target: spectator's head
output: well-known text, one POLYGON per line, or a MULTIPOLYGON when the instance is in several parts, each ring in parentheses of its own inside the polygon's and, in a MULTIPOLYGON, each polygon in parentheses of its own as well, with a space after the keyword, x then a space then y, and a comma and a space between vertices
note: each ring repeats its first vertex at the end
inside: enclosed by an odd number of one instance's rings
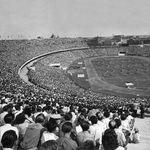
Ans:
POLYGON ((11 124, 14 120, 14 114, 10 113, 9 113, 7 114, 6 114, 4 118, 4 122, 7 124, 11 124))
POLYGON ((97 112, 96 115, 96 116, 98 120, 102 120, 103 118, 103 114, 101 112, 97 112))
POLYGON ((83 131, 88 131, 90 125, 89 122, 85 121, 81 123, 81 127, 83 131))
POLYGON ((3 108, 3 111, 8 111, 9 109, 9 105, 5 105, 3 108))
POLYGON ((41 113, 37 115, 35 119, 36 124, 37 123, 44 124, 45 122, 45 117, 43 113, 41 113))
POLYGON ((82 146, 78 149, 81 150, 95 150, 96 148, 93 141, 91 140, 87 140, 82 144, 84 145, 80 145, 82 146))
POLYGON ((15 104, 15 109, 19 111, 21 107, 18 103, 16 106, 15 104))
POLYGON ((115 150, 118 146, 117 136, 114 130, 110 129, 107 129, 104 133, 104 135, 102 137, 102 143, 105 150, 115 150))
POLYGON ((64 122, 62 126, 62 132, 65 133, 70 133, 72 131, 73 127, 71 122, 64 122))
POLYGON ((16 140, 17 142, 17 136, 15 131, 13 130, 9 130, 5 132, 2 137, 1 142, 3 146, 3 148, 13 148, 13 145, 14 147, 16 140))
POLYGON ((49 106, 46 106, 45 110, 47 113, 51 113, 53 109, 52 106, 48 105, 49 106))
POLYGON ((127 117, 126 114, 122 113, 124 114, 121 114, 121 120, 126 120, 127 117))
POLYGON ((14 124, 20 124, 24 123, 24 122, 26 118, 25 119, 25 114, 23 113, 21 113, 17 115, 14 121, 14 124))
POLYGON ((117 112, 116 111, 113 115, 113 119, 115 119, 119 118, 119 116, 117 112))
POLYGON ((96 116, 92 116, 91 115, 90 120, 92 124, 97 124, 97 120, 98 121, 96 116))
POLYGON ((136 127, 134 127, 134 131, 135 133, 139 133, 139 129, 136 127))
POLYGON ((57 142, 54 140, 49 140, 45 142, 40 146, 39 150, 58 150, 57 142))
POLYGON ((57 124, 53 122, 47 122, 45 125, 45 126, 50 133, 52 133, 56 131, 57 124))
POLYGON ((31 115, 31 111, 32 113, 31 107, 27 106, 26 106, 23 111, 23 112, 26 116, 27 114, 29 118, 31 115))
POLYGON ((69 112, 64 115, 64 119, 67 121, 71 121, 72 117, 72 116, 71 112, 69 112))
POLYGON ((42 110, 42 109, 39 105, 37 108, 37 112, 41 112, 42 110))
POLYGON ((105 111, 104 113, 104 117, 107 118, 109 118, 110 114, 110 112, 109 111, 105 111))
POLYGON ((109 123, 110 124, 108 124, 110 129, 115 129, 116 128, 116 124, 115 120, 110 120, 109 123))
POLYGON ((116 124, 116 128, 119 128, 121 125, 121 120, 119 119, 115 119, 116 124))

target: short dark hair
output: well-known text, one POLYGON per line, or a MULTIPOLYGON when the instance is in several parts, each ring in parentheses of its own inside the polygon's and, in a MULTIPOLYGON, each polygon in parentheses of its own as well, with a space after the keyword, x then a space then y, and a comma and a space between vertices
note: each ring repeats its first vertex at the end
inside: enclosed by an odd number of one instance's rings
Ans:
POLYGON ((116 128, 119 128, 117 127, 121 126, 121 120, 119 119, 115 119, 116 124, 116 128))
POLYGON ((49 140, 45 142, 40 146, 39 150, 57 150, 58 146, 57 147, 57 142, 54 140, 49 140))
POLYGON ((72 115, 71 112, 69 112, 64 115, 64 119, 67 121, 70 121, 72 119, 72 115))
POLYGON ((64 122, 62 126, 62 132, 67 133, 71 132, 71 131, 73 128, 72 123, 70 122, 64 122))
POLYGON ((85 121, 81 123, 81 127, 83 131, 87 131, 88 130, 90 125, 89 126, 89 122, 85 121))
POLYGON ((90 120, 92 124, 97 124, 97 120, 98 121, 96 116, 92 116, 91 115, 90 120))
POLYGON ((19 124, 24 123, 25 119, 26 121, 25 114, 23 113, 21 113, 17 115, 14 121, 14 124, 19 124))
POLYGON ((126 120, 127 117, 126 114, 121 114, 121 120, 126 120))
POLYGON ((55 131, 55 130, 57 126, 57 124, 53 122, 47 122, 45 125, 45 126, 50 133, 54 131, 55 131))
POLYGON ((110 116, 110 112, 106 111, 104 113, 104 117, 108 118, 110 116))
POLYGON ((4 122, 10 124, 14 121, 14 114, 10 113, 6 114, 4 118, 4 122))
POLYGON ((83 149, 86 150, 95 150, 96 149, 93 141, 91 140, 86 140, 83 144, 83 149))
POLYGON ((105 150, 116 149, 118 146, 117 136, 114 130, 110 129, 106 129, 103 136, 102 137, 102 143, 105 150))
POLYGON ((9 130, 5 132, 2 137, 1 142, 4 148, 12 148, 13 147, 16 140, 17 140, 17 136, 15 131, 13 130, 9 130))
POLYGON ((27 114, 30 118, 32 112, 31 109, 31 107, 27 106, 26 106, 23 111, 23 113, 27 114))

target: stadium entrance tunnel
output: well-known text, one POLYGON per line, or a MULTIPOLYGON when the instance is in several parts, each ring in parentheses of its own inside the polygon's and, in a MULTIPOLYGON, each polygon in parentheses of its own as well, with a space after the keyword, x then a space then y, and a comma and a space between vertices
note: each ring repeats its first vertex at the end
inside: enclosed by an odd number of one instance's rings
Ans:
POLYGON ((76 84, 81 87, 95 92, 99 92, 118 96, 133 97, 150 97, 150 59, 145 57, 133 56, 104 56, 100 57, 96 57, 81 59, 76 60, 71 63, 67 70, 68 73, 71 80, 76 84))

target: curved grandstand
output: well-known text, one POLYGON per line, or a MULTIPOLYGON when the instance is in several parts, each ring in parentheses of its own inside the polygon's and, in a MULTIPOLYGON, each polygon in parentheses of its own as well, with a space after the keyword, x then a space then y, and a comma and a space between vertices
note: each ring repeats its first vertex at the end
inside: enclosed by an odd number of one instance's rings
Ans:
POLYGON ((0 96, 11 96, 15 98, 19 96, 23 99, 40 99, 41 97, 48 98, 53 98, 62 103, 69 103, 85 105, 89 105, 94 107, 101 106, 112 103, 120 105, 135 102, 145 101, 145 103, 149 104, 149 78, 148 80, 150 64, 149 61, 150 51, 150 47, 136 47, 138 46, 123 48, 125 47, 114 47, 94 48, 80 49, 82 47, 87 47, 87 45, 82 38, 71 39, 70 38, 56 39, 31 40, 5 41, 0 41, 1 63, 1 69, 2 71, 0 75, 1 91, 0 96), (28 73, 29 79, 35 86, 24 83, 19 77, 17 73, 22 64, 34 57, 47 53, 68 48, 80 48, 77 50, 70 50, 59 53, 55 53, 41 58, 30 67, 28 73), (118 52, 125 52, 127 56, 118 57, 118 52), (138 74, 136 78, 130 78, 136 74, 138 74), (136 65, 137 70, 134 70, 134 65, 136 65), (117 87, 118 91, 115 91, 117 87))
POLYGON ((53 53, 49 55, 44 57, 38 61, 34 65, 35 70, 30 69, 29 75, 30 77, 30 81, 35 83, 35 84, 49 89, 54 88, 60 91, 63 90, 67 93, 73 92, 77 93, 78 89, 74 90, 68 89, 68 88, 73 86, 73 82, 81 87, 94 92, 103 93, 114 95, 136 97, 149 97, 150 86, 150 82, 149 78, 150 74, 150 62, 149 58, 139 56, 139 52, 137 49, 137 55, 134 51, 135 56, 130 56, 129 55, 133 55, 132 51, 136 48, 132 46, 131 53, 127 51, 128 56, 122 56, 118 56, 119 48, 115 48, 111 48, 83 49, 74 49, 61 51, 60 53, 53 53), (68 74, 72 81, 68 81, 69 79, 67 78, 68 74), (68 86, 66 90, 66 82, 68 83, 69 87, 68 86), (55 65, 59 64, 59 68, 55 66, 55 65))

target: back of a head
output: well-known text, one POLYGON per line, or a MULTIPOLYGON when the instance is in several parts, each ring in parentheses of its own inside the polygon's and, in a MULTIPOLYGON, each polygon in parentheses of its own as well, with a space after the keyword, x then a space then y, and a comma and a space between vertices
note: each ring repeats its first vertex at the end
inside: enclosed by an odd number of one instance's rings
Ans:
POLYGON ((6 114, 4 118, 4 122, 7 124, 11 124, 14 120, 14 114, 10 113, 9 113, 7 114, 6 114))
POLYGON ((45 126, 50 133, 54 132, 56 130, 57 124, 53 122, 47 122, 45 125, 45 126))
POLYGON ((93 141, 91 140, 86 140, 83 144, 83 150, 95 150, 95 146, 93 141))
POLYGON ((50 140, 45 142, 40 146, 39 150, 57 150, 58 146, 57 148, 57 142, 54 140, 50 140))
POLYGON ((31 107, 27 106, 26 106, 23 111, 23 113, 29 116, 30 118, 31 114, 31 107))
POLYGON ((109 125, 108 123, 110 129, 115 129, 116 128, 116 124, 115 120, 113 120, 109 121, 109 125))
POLYGON ((23 113, 21 113, 17 115, 15 119, 14 124, 19 124, 24 123, 24 122, 26 118, 25 119, 25 114, 23 113))
POLYGON ((62 126, 62 132, 67 133, 71 132, 71 131, 73 128, 72 123, 70 122, 64 122, 62 126))
POLYGON ((104 113, 104 117, 108 118, 110 116, 110 112, 109 111, 105 111, 104 113))
POLYGON ((64 115, 64 119, 67 121, 70 121, 72 118, 72 114, 69 112, 64 115))
POLYGON ((121 125, 121 120, 119 119, 115 119, 116 124, 116 128, 120 127, 121 125))
POLYGON ((90 124, 89 126, 89 122, 85 121, 81 123, 81 127, 83 131, 88 131, 90 124))
POLYGON ((45 117, 43 113, 41 113, 37 115, 35 119, 35 122, 38 123, 44 123, 45 121, 45 117))
POLYGON ((3 108, 3 111, 8 111, 9 107, 9 105, 5 105, 3 108))
POLYGON ((115 150, 118 146, 117 136, 114 130, 110 129, 106 129, 108 130, 105 130, 104 135, 102 137, 102 143, 105 150, 115 150))
POLYGON ((121 114, 121 120, 126 120, 127 117, 126 114, 121 114))
POLYGON ((97 120, 98 121, 96 116, 92 116, 91 115, 90 120, 92 124, 97 124, 97 120))
POLYGON ((14 146, 16 139, 17 141, 17 136, 15 131, 13 130, 9 130, 5 132, 2 137, 1 142, 4 148, 12 148, 14 146))

